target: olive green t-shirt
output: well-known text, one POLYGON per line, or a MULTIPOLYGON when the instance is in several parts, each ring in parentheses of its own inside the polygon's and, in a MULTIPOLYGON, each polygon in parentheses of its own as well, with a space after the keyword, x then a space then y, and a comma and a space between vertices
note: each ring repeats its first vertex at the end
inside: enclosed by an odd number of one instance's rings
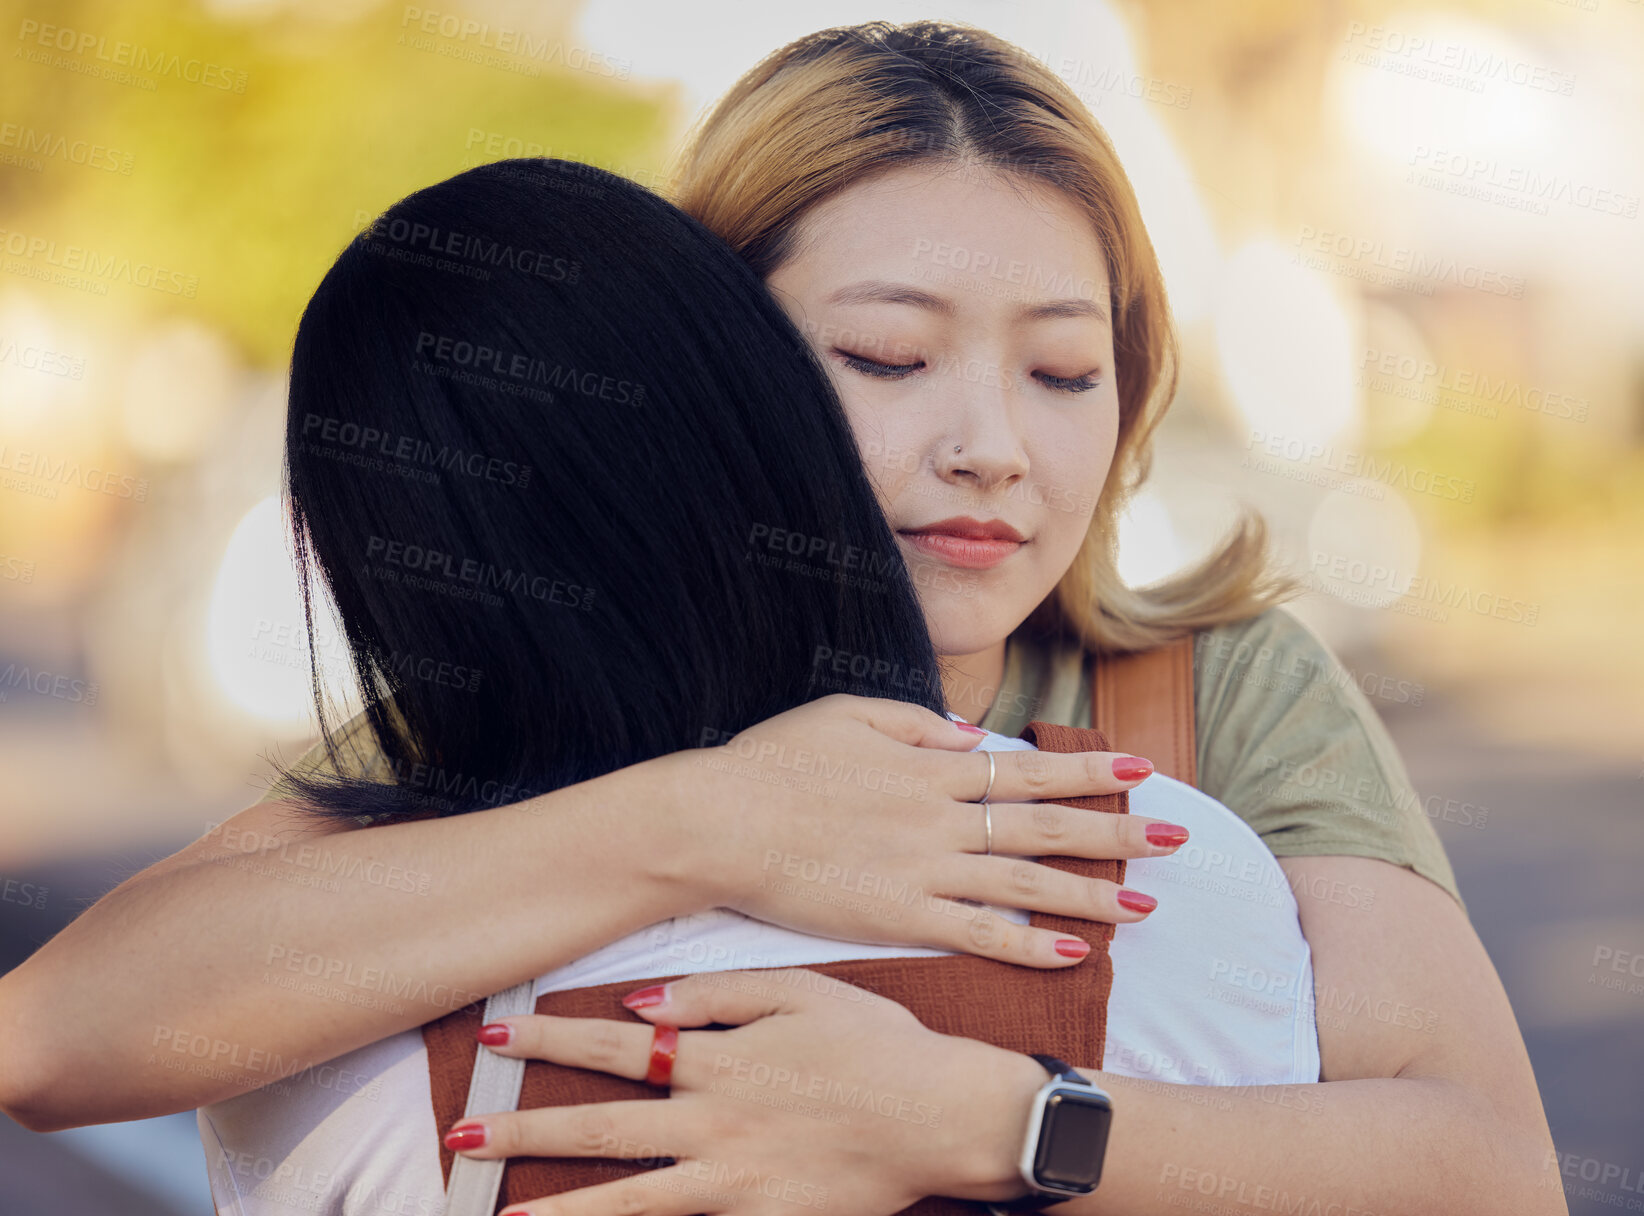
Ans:
MULTIPOLYGON (((1432 824, 1381 721, 1352 676, 1320 640, 1291 613, 1274 608, 1254 618, 1201 631, 1195 638, 1194 675, 1198 787, 1245 819, 1276 856, 1350 855, 1384 860, 1423 875, 1459 899, 1453 872, 1432 824)), ((978 725, 1014 737, 1033 719, 1079 727, 1091 725, 1091 667, 1078 643, 1050 644, 1019 631, 1007 641, 1003 676, 991 708, 978 725)))
MULTIPOLYGON (((1454 876, 1439 839, 1382 723, 1349 673, 1320 640, 1290 613, 1276 608, 1248 620, 1201 631, 1196 638, 1194 666, 1198 787, 1247 821, 1276 856, 1350 855, 1384 860, 1423 875, 1459 899, 1454 876)), ((1008 638, 1001 686, 981 727, 1015 737, 1034 719, 1078 727, 1090 725, 1091 687, 1087 657, 1076 644, 1049 646, 1020 631, 1008 638)), ((344 768, 357 775, 388 778, 364 715, 358 715, 338 732, 344 768)), ((316 744, 292 767, 311 772, 326 765, 323 749, 316 744)), ((280 798, 285 791, 277 781, 262 801, 280 798)))

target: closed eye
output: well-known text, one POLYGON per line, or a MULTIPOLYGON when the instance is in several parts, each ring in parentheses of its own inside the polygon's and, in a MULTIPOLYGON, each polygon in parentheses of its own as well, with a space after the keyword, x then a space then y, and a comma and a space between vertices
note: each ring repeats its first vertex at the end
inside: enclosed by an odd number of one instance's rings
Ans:
POLYGON ((835 347, 834 353, 840 357, 848 366, 862 374, 881 379, 902 379, 923 367, 923 361, 906 364, 884 364, 835 347))
POLYGON ((1074 393, 1081 393, 1089 391, 1100 384, 1100 377, 1095 371, 1078 377, 1068 378, 1060 377, 1044 372, 1037 372, 1033 374, 1049 387, 1058 391, 1074 393))

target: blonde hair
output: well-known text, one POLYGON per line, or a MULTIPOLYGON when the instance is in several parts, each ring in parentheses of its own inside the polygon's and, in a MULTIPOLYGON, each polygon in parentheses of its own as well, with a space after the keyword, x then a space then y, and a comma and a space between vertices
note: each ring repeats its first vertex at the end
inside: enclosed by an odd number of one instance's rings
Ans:
POLYGON ((1120 415, 1116 454, 1082 548, 1055 588, 1027 620, 1042 634, 1077 637, 1088 649, 1116 652, 1146 650, 1195 630, 1254 616, 1294 592, 1293 580, 1269 571, 1266 530, 1260 518, 1246 512, 1214 555, 1162 584, 1139 590, 1124 585, 1116 569, 1116 524, 1120 511, 1149 473, 1152 435, 1176 391, 1178 350, 1160 270, 1132 188, 1106 135, 1072 91, 1048 68, 1008 42, 975 28, 925 21, 901 25, 877 22, 816 32, 776 51, 745 74, 708 115, 689 142, 676 181, 676 201, 734 247, 765 278, 793 256, 799 223, 822 200, 889 169, 921 162, 951 162, 1038 179, 1059 189, 1089 216, 1107 258, 1120 415))

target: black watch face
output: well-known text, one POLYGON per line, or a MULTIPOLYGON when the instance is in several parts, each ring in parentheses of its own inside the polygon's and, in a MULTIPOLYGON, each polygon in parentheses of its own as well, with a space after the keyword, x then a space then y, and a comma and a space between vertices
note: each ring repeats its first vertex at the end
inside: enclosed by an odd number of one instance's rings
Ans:
POLYGON ((1100 1177, 1112 1115, 1110 1104, 1106 1099, 1080 1091, 1054 1091, 1046 1100, 1035 1167, 1036 1179, 1043 1185, 1082 1192, 1094 1190, 1100 1177))

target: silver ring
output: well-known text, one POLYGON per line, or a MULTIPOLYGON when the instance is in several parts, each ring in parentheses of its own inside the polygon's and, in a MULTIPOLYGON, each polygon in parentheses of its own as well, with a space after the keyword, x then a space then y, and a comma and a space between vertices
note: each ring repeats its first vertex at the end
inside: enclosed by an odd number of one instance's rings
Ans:
POLYGON ((986 855, 991 855, 992 849, 993 828, 991 814, 991 806, 989 800, 996 776, 996 760, 994 754, 990 751, 986 753, 989 763, 989 776, 986 788, 981 799, 984 812, 986 855))

